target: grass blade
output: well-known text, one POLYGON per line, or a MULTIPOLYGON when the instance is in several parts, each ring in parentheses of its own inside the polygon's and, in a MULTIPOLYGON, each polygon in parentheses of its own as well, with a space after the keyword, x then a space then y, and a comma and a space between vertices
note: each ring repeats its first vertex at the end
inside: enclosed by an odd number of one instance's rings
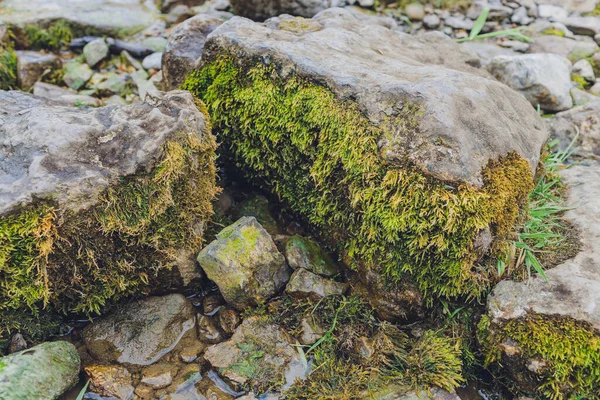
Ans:
POLYGON ((87 391, 87 389, 90 383, 90 380, 88 380, 78 395, 76 399, 77 400, 83 400, 84 396, 87 391))
POLYGON ((486 7, 479 16, 475 22, 472 29, 471 30, 469 37, 471 40, 475 38, 481 31, 483 28, 488 16, 490 10, 489 7, 486 7))

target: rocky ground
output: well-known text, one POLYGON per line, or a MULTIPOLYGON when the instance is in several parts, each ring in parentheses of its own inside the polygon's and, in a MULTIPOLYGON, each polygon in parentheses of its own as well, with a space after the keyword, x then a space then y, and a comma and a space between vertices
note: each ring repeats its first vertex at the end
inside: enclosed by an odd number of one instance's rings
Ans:
POLYGON ((600 268, 598 250, 600 207, 600 5, 596 0, 440 0, 424 1, 114 0, 0 0, 0 356, 0 399, 140 399, 381 399, 600 399, 600 268))

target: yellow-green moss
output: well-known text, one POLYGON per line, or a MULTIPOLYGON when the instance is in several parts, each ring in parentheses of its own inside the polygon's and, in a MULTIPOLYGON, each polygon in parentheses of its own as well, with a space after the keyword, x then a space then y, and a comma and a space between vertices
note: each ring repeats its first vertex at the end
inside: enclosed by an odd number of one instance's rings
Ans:
MULTIPOLYGON (((513 229, 520 208, 532 187, 532 178, 528 163, 515 153, 490 163, 483 172, 485 186, 481 191, 464 184, 453 187, 424 175, 409 165, 388 164, 380 157, 377 140, 387 135, 385 129, 373 125, 361 114, 356 104, 340 101, 326 88, 295 76, 283 80, 278 76, 276 68, 257 65, 246 68, 238 65, 227 56, 222 56, 189 76, 184 87, 206 102, 225 149, 240 169, 289 204, 291 208, 320 230, 331 243, 341 244, 352 264, 363 263, 382 270, 391 278, 399 279, 408 273, 415 278, 426 298, 464 296, 471 299, 481 295, 496 279, 495 265, 473 267, 475 260, 473 242, 480 230, 490 227, 496 240, 493 251, 504 249, 504 241, 513 229)), ((406 104, 404 114, 387 122, 385 126, 404 127, 409 135, 420 110, 419 104, 406 104)))
POLYGON ((547 28, 540 33, 543 35, 550 35, 562 37, 565 37, 565 32, 562 30, 555 28, 554 28, 551 27, 547 28))
POLYGON ((27 41, 28 47, 34 49, 58 50, 63 46, 69 44, 73 37, 73 34, 70 26, 66 21, 60 20, 52 24, 46 30, 33 25, 29 25, 24 28, 27 41))
POLYGON ((10 48, 2 49, 0 46, 0 90, 9 90, 18 88, 17 77, 17 60, 15 52, 10 48))
POLYGON ((590 85, 583 77, 578 74, 571 73, 571 81, 575 82, 577 85, 579 89, 584 90, 590 85))
POLYGON ((585 16, 600 16, 600 4, 599 2, 591 12, 585 14, 585 16))
MULTIPOLYGON (((150 287, 167 286, 171 283, 165 276, 179 255, 179 250, 194 252, 201 246, 201 232, 194 231, 196 223, 201 223, 212 215, 211 201, 216 193, 214 154, 216 146, 214 137, 205 131, 204 140, 184 133, 165 143, 160 161, 150 173, 124 178, 101 194, 99 203, 91 209, 75 214, 68 210, 59 210, 52 204, 40 204, 0 218, 0 315, 13 309, 36 313, 39 308, 47 305, 56 310, 64 312, 98 313, 107 302, 113 303, 126 296, 148 292, 150 287)), ((0 332, 8 326, 0 316, 0 332)))
MULTIPOLYGON (((492 323, 488 317, 483 317, 479 325, 479 336, 486 359, 486 365, 502 365, 507 359, 503 359, 502 344, 511 339, 521 352, 517 356, 526 367, 530 359, 538 359, 547 364, 535 378, 530 378, 531 383, 535 388, 535 395, 545 399, 600 399, 600 333, 590 325, 567 317, 534 315, 498 324, 492 323)), ((513 377, 517 381, 523 381, 527 377, 513 377)))

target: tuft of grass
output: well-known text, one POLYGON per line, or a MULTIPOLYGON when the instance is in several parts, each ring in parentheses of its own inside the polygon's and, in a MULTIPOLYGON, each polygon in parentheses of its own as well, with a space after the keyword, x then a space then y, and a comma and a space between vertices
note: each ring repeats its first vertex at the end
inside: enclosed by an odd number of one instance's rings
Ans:
POLYGON ((484 26, 488 16, 490 9, 486 7, 482 12, 475 22, 471 31, 467 38, 459 39, 456 41, 459 43, 463 42, 483 39, 488 38, 505 36, 509 37, 528 43, 534 41, 529 37, 519 32, 525 28, 523 27, 510 29, 492 32, 484 34, 480 34, 480 33, 484 26))
POLYGON ((33 25, 25 26, 25 34, 30 48, 37 50, 46 49, 54 51, 58 50, 65 45, 69 44, 73 38, 73 34, 70 26, 65 20, 59 20, 54 23, 47 29, 42 29, 33 25))

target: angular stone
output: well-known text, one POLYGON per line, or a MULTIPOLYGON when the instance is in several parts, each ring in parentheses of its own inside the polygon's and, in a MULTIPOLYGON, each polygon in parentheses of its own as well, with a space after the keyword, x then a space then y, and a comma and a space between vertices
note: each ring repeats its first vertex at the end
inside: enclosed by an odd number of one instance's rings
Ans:
POLYGON ((229 335, 233 334, 235 330, 239 325, 241 321, 240 313, 234 309, 228 308, 223 308, 219 310, 218 317, 219 321, 219 325, 224 332, 229 335))
POLYGON ((529 54, 514 56, 496 56, 486 67, 494 77, 525 96, 534 107, 540 106, 543 110, 554 111, 561 111, 571 108, 573 104, 570 94, 570 76, 571 64, 569 60, 555 54, 529 54))
POLYGON ((80 359, 76 348, 70 343, 63 341, 47 342, 19 352, 0 358, 0 398, 5 399, 56 399, 78 382, 78 377, 80 365, 80 359))
POLYGON ((343 294, 347 288, 346 284, 333 281, 312 273, 302 268, 298 268, 292 275, 288 284, 286 287, 286 292, 291 295, 298 298, 311 298, 317 301, 326 296, 343 294))
POLYGON ((557 18, 553 18, 558 22, 562 23, 570 30, 574 33, 580 35, 584 35, 594 37, 595 35, 600 33, 600 17, 589 16, 587 17, 577 17, 557 18))
POLYGON ((170 90, 177 88, 182 84, 188 72, 190 72, 197 61, 201 58, 205 42, 208 35, 224 22, 222 20, 205 14, 199 14, 189 19, 178 25, 173 30, 170 35, 162 57, 163 74, 166 86, 170 90))
POLYGON ((162 65, 162 59, 163 53, 157 52, 156 52, 146 57, 145 57, 142 63, 143 68, 147 70, 155 69, 156 70, 160 70, 162 65))
POLYGON ((278 16, 282 14, 287 14, 305 17, 312 17, 316 14, 330 7, 340 7, 350 3, 345 0, 312 0, 308 1, 302 0, 231 0, 231 4, 234 14, 238 15, 258 21, 262 21, 268 18, 278 16))
POLYGON ((35 83, 41 79, 43 75, 49 72, 56 71, 62 68, 62 62, 58 57, 52 54, 44 54, 33 51, 16 51, 17 59, 17 74, 20 86, 22 90, 27 91, 32 88, 35 83))
POLYGON ((109 48, 107 44, 103 38, 99 38, 94 40, 93 40, 84 46, 83 51, 87 64, 91 67, 95 67, 99 62, 106 58, 109 54, 109 48))
POLYGON ((101 106, 101 100, 91 96, 81 95, 74 91, 46 83, 40 82, 36 82, 33 87, 33 92, 34 96, 48 100, 50 100, 61 105, 70 106, 77 106, 79 107, 84 106, 97 107, 101 106))
POLYGON ((84 369, 90 380, 90 391, 101 396, 115 398, 121 400, 129 400, 133 398, 134 388, 132 385, 132 378, 130 373, 124 366, 112 365, 91 365, 84 368, 84 369))
POLYGON ((278 250, 270 236, 253 217, 242 217, 237 222, 220 232, 215 240, 203 249, 198 256, 198 261, 208 277, 216 283, 226 301, 236 308, 241 310, 267 300, 278 292, 289 279, 289 269, 285 263, 285 259, 278 250))
POLYGON ((141 383, 145 384, 155 389, 159 389, 164 388, 172 384, 174 377, 178 374, 178 369, 175 365, 164 363, 158 363, 147 367, 143 369, 141 373, 142 375, 141 383))
POLYGON ((466 48, 470 51, 474 53, 480 58, 482 67, 486 65, 496 56, 503 55, 511 56, 518 54, 513 50, 508 48, 504 48, 499 46, 495 44, 478 41, 469 41, 461 44, 461 46, 466 48))
POLYGON ((582 59, 573 64, 571 72, 580 76, 589 82, 595 82, 595 76, 593 68, 590 62, 586 59, 582 59))
POLYGON ((310 239, 295 235, 286 241, 285 254, 288 263, 291 268, 296 269, 303 268, 316 274, 328 277, 338 274, 341 270, 335 263, 328 254, 324 252, 316 242, 310 239))
POLYGON ((561 149, 565 150, 573 140, 577 137, 577 142, 573 150, 575 155, 582 157, 596 157, 600 156, 600 98, 597 98, 598 101, 588 103, 584 106, 576 107, 566 111, 556 114, 554 118, 548 119, 546 122, 550 130, 551 136, 560 140, 561 149))
POLYGON ((103 362, 112 362, 127 363, 137 365, 150 365, 172 350, 177 344, 185 332, 193 328, 195 324, 195 320, 192 307, 185 297, 179 294, 173 294, 161 297, 150 297, 131 303, 120 310, 114 313, 96 320, 85 328, 83 332, 83 338, 88 350, 93 357, 103 362))
POLYGON ((199 340, 203 343, 212 344, 220 343, 223 339, 223 334, 220 329, 214 318, 206 315, 202 315, 198 317, 198 321, 197 325, 198 335, 199 340))
POLYGON ((69 88, 76 90, 80 89, 93 77, 93 72, 87 64, 82 64, 75 62, 71 62, 65 65, 65 70, 64 81, 69 88))

